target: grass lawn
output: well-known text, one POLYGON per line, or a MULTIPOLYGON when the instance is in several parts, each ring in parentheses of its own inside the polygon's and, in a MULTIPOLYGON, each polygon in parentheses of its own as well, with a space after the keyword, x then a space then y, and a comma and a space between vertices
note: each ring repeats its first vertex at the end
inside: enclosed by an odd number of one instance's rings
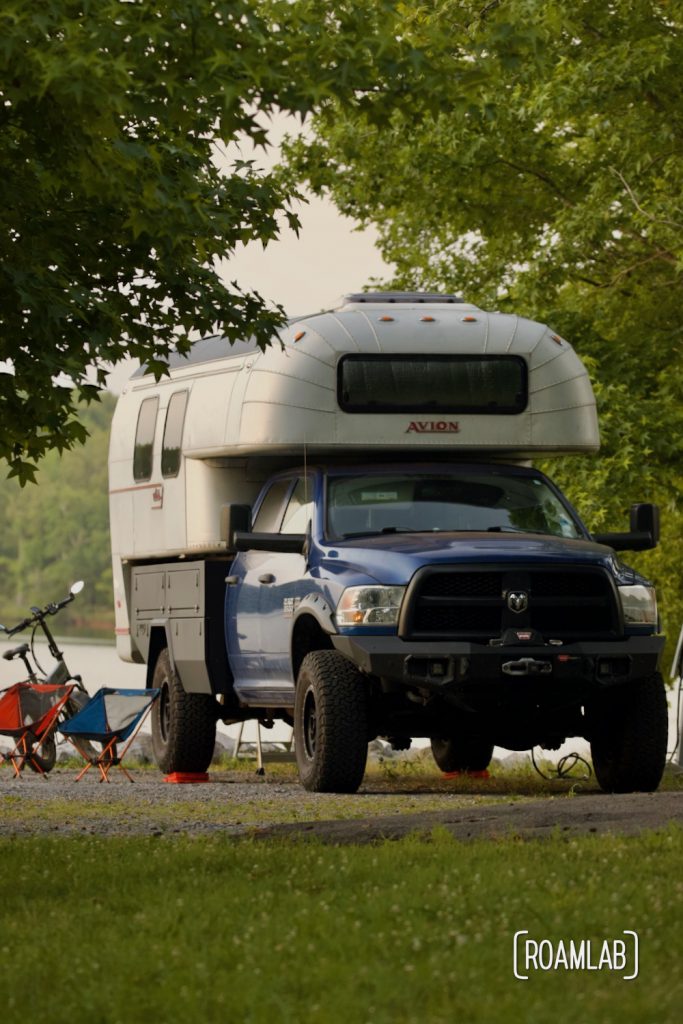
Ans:
POLYGON ((229 842, 224 838, 23 838, 1 840, 0 915, 0 1010, 5 1020, 35 1019, 76 1024, 234 1022, 310 1022, 316 1024, 503 1022, 607 1024, 663 1024, 680 1020, 683 832, 674 828, 633 838, 599 837, 526 843, 516 840, 460 844, 444 834, 367 847, 325 847, 312 843, 229 842), (537 939, 592 939, 596 947, 632 928, 640 935, 640 975, 634 982, 606 972, 539 972, 525 982, 514 980, 512 957, 513 933, 521 928, 537 939))

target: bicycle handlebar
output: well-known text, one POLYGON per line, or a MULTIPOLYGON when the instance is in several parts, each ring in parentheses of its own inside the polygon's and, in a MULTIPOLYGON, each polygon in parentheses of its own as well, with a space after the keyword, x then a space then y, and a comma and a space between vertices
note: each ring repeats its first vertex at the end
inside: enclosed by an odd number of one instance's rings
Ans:
POLYGON ((10 637, 26 628, 31 625, 34 620, 32 619, 26 619, 14 627, 10 628, 4 627, 5 634, 10 637))
POLYGON ((44 609, 33 607, 31 608, 32 616, 25 619, 13 627, 9 627, 0 626, 9 638, 34 624, 42 623, 46 616, 55 614, 74 599, 74 595, 70 594, 66 598, 59 602, 52 602, 46 605, 44 609))

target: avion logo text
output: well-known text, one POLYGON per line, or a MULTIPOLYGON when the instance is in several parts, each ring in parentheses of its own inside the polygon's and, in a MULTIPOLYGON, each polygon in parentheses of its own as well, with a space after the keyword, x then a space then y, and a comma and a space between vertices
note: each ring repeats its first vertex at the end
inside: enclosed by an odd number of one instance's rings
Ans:
POLYGON ((433 420, 429 421, 411 421, 405 433, 456 433, 460 432, 460 426, 458 421, 433 420))

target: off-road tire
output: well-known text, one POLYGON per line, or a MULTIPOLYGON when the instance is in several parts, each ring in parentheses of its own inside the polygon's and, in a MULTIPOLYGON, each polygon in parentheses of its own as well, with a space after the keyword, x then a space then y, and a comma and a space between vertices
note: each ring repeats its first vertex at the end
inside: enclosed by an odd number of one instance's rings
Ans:
POLYGON ((448 738, 439 738, 433 737, 430 742, 434 760, 441 771, 447 773, 459 771, 484 771, 489 765, 493 755, 494 744, 486 739, 476 736, 468 736, 459 734, 448 738))
POLYGON ((153 706, 151 716, 152 747, 155 759, 160 769, 166 773, 182 772, 197 773, 206 771, 211 762, 215 746, 217 711, 216 701, 211 695, 186 693, 178 675, 172 667, 168 649, 164 648, 159 655, 154 669, 153 686, 161 691, 153 706))
POLYGON ((364 680, 353 664, 336 651, 323 650, 310 653, 303 660, 297 680, 294 719, 295 749, 300 780, 307 790, 317 792, 355 793, 360 785, 364 776, 368 747, 368 699, 364 680))
POLYGON ((603 790, 614 793, 651 792, 656 790, 661 780, 666 762, 668 731, 668 713, 665 687, 661 674, 657 673, 645 681, 612 690, 602 696, 588 711, 592 760, 597 781, 603 790))

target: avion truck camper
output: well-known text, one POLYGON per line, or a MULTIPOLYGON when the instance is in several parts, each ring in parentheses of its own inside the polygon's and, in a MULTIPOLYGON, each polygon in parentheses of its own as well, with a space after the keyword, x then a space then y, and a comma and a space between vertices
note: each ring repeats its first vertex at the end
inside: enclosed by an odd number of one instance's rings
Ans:
POLYGON ((248 342, 231 345, 218 336, 197 342, 187 357, 171 356, 168 376, 158 381, 143 368, 132 377, 116 407, 110 447, 111 519, 118 647, 121 658, 147 664, 147 684, 162 689, 152 727, 155 755, 164 771, 205 771, 212 756, 217 720, 293 723, 300 780, 310 790, 355 791, 363 776, 369 739, 379 736, 404 749, 417 737, 429 737, 436 762, 443 770, 484 769, 496 744, 509 748, 556 747, 571 735, 589 739, 599 784, 610 791, 653 790, 660 781, 665 759, 667 722, 665 693, 658 667, 662 646, 653 587, 614 552, 654 547, 658 538, 657 509, 647 504, 632 505, 630 531, 593 537, 552 481, 530 466, 534 456, 597 450, 599 441, 594 399, 587 372, 569 344, 545 326, 513 315, 489 314, 452 296, 380 293, 348 296, 339 309, 295 320, 265 352, 248 342))

